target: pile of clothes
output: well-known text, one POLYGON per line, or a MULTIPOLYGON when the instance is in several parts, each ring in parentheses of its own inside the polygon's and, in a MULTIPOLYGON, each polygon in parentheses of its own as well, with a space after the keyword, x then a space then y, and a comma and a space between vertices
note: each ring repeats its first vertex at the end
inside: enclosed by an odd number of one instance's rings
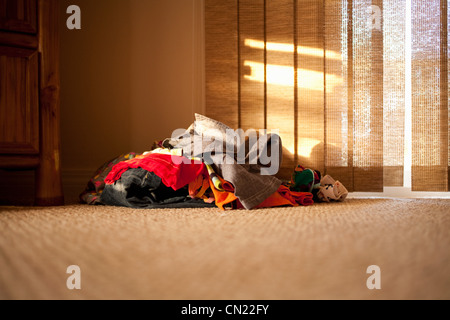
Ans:
MULTIPOLYGON (((226 131, 232 129, 221 123, 196 113, 196 119, 189 129, 179 136, 167 139, 156 144, 151 151, 142 154, 132 153, 124 154, 106 163, 97 170, 80 197, 83 202, 92 205, 108 205, 135 208, 188 208, 217 207, 223 210, 230 209, 254 209, 287 206, 307 206, 319 201, 344 201, 348 193, 344 186, 327 175, 322 178, 319 172, 299 166, 294 171, 291 181, 283 182, 273 175, 261 174, 263 168, 272 165, 262 161, 248 161, 244 163, 237 161, 236 154, 220 153, 210 150, 208 141, 222 141, 226 131), (204 145, 198 143, 200 137, 209 137, 204 145)), ((261 148, 260 141, 264 141, 264 146, 270 154, 279 155, 274 161, 281 164, 282 150, 281 139, 269 133, 253 146, 248 140, 242 141, 246 160, 255 148, 261 148)))

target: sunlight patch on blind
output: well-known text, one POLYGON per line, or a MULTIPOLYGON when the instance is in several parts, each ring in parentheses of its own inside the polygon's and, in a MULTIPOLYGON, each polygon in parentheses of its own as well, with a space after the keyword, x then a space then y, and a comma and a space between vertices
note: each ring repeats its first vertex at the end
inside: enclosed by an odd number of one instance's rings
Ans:
MULTIPOLYGON (((271 65, 273 64, 266 65, 262 63, 250 61, 244 61, 244 67, 248 67, 249 74, 244 75, 244 78, 250 80, 264 83, 265 81, 269 84, 272 84, 282 86, 294 87, 294 70, 292 67, 279 65, 271 65)), ((298 69, 298 87, 306 89, 323 91, 323 73, 311 70, 302 69, 298 69)), ((334 75, 329 75, 329 79, 330 83, 329 90, 334 91, 334 88, 341 85, 343 81, 341 77, 334 75)))
MULTIPOLYGON (((294 53, 295 46, 293 44, 281 43, 276 43, 270 42, 266 43, 263 41, 251 39, 245 39, 245 45, 249 47, 262 50, 283 52, 294 53)), ((324 50, 319 48, 313 48, 299 45, 301 46, 297 46, 297 51, 299 55, 311 56, 316 57, 323 58, 324 50)), ((327 50, 326 53, 327 59, 336 60, 342 60, 342 55, 336 51, 327 50)))

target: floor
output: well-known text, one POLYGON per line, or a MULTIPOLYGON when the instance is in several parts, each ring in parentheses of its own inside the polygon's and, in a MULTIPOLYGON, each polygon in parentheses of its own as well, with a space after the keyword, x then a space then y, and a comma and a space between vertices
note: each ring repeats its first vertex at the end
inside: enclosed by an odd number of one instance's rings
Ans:
POLYGON ((0 207, 0 299, 149 299, 153 300, 180 299, 196 300, 247 299, 293 300, 314 299, 450 299, 450 200, 349 199, 343 203, 318 204, 308 207, 270 209, 251 211, 221 211, 217 209, 138 210, 114 207, 96 207, 77 204, 53 208, 13 207, 0 207), (70 290, 70 284, 79 284, 81 289, 70 290), (78 271, 68 270, 68 266, 79 266, 78 271), (368 289, 372 285, 381 285, 380 289, 368 289), (380 269, 368 269, 372 265, 380 269))

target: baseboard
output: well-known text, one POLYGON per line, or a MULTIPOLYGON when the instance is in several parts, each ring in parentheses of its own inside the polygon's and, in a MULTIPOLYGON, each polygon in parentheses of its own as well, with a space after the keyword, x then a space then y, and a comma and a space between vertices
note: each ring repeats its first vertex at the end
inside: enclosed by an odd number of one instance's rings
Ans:
POLYGON ((34 204, 35 192, 35 174, 34 170, 20 171, 14 171, 0 170, 0 205, 12 205, 29 206, 34 204))
POLYGON ((85 189, 89 180, 90 180, 93 174, 92 169, 83 169, 78 168, 74 169, 66 169, 62 171, 62 175, 63 187, 64 191, 65 203, 68 204, 79 203, 79 196, 85 189))
MULTIPOLYGON (((34 170, 26 171, 8 171, 0 170, 0 205, 18 205, 29 206, 34 204, 35 188, 35 174, 34 170)), ((63 169, 62 174, 62 180, 65 203, 70 204, 79 203, 79 196, 85 188, 93 173, 92 169, 73 168, 75 169, 63 169)))

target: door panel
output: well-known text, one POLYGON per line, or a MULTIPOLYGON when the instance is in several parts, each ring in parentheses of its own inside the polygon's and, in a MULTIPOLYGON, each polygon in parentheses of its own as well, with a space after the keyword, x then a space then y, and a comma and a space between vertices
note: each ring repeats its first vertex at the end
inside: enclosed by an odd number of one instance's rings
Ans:
POLYGON ((39 154, 39 122, 38 69, 38 52, 33 50, 0 46, 0 149, 3 154, 39 154))
POLYGON ((36 34, 37 32, 37 4, 36 0, 0 0, 0 30, 12 31, 25 33, 36 34))

